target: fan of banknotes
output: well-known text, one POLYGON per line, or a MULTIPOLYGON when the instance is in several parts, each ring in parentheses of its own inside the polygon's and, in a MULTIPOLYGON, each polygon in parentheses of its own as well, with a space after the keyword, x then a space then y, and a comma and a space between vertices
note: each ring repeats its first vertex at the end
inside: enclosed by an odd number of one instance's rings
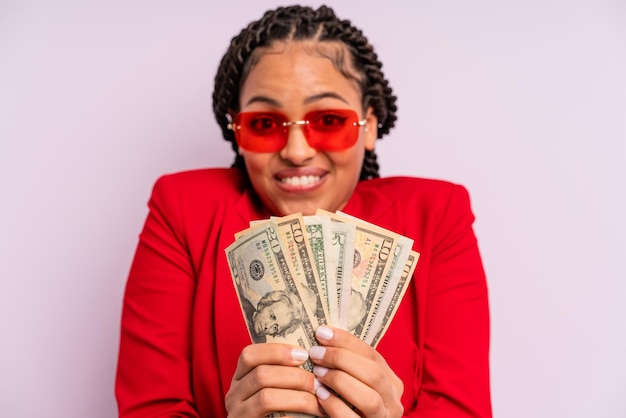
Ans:
POLYGON ((225 250, 232 277, 252 342, 284 342, 300 346, 305 349, 317 344, 314 330, 320 325, 328 324, 346 329, 372 346, 376 346, 387 329, 407 288, 420 254, 412 250, 413 240, 341 212, 333 213, 319 210, 315 216, 293 215, 252 222, 250 228, 235 235, 235 241, 225 250))

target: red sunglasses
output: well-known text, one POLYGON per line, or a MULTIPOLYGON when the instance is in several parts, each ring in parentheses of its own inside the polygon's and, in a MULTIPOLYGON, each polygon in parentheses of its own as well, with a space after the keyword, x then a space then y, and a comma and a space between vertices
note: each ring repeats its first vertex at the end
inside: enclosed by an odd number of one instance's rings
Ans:
POLYGON ((308 112, 303 120, 291 121, 283 114, 276 112, 241 112, 236 115, 232 123, 228 124, 229 129, 233 130, 239 147, 253 152, 273 152, 280 151, 287 144, 289 136, 289 130, 292 125, 301 125, 304 135, 309 145, 319 151, 337 151, 349 148, 357 142, 359 133, 357 128, 365 124, 365 119, 359 120, 356 112, 348 109, 325 109, 308 112))

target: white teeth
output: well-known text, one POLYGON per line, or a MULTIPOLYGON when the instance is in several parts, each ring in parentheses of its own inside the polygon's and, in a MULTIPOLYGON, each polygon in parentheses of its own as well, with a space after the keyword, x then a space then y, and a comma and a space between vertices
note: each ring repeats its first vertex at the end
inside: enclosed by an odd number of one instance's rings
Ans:
POLYGON ((308 175, 310 176, 291 177, 287 177, 282 179, 281 181, 290 185, 295 186, 307 186, 317 182, 320 180, 319 176, 308 175))

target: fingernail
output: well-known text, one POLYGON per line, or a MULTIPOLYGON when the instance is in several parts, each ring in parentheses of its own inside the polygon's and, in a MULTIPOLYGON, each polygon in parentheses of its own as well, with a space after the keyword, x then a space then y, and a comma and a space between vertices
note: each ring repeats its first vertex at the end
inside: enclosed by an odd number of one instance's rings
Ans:
POLYGON ((329 328, 324 326, 319 326, 316 332, 316 337, 317 335, 318 339, 328 340, 332 339, 333 335, 334 335, 333 331, 329 328))
POLYGON ((323 386, 316 377, 315 379, 314 377, 314 391, 316 391, 320 388, 323 387, 323 386))
POLYGON ((314 366, 313 371, 314 375, 318 377, 323 377, 326 375, 329 370, 328 368, 321 366, 314 366))
POLYGON ((319 399, 324 400, 328 399, 330 395, 330 393, 326 388, 322 387, 321 387, 316 390, 316 394, 319 399))
POLYGON ((314 346, 310 348, 309 353, 309 354, 311 358, 316 360, 320 360, 324 357, 326 349, 325 347, 319 346, 314 346))
POLYGON ((300 349, 292 349, 291 352, 291 356, 293 360, 302 361, 304 361, 308 359, 308 353, 306 350, 300 349))

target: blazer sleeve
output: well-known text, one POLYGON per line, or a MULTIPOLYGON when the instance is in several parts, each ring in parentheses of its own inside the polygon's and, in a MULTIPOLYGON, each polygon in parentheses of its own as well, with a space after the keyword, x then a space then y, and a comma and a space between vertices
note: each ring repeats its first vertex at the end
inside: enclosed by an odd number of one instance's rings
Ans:
POLYGON ((192 306, 196 282, 186 245, 182 226, 176 187, 165 176, 156 182, 149 204, 149 212, 138 245, 126 286, 123 305, 119 356, 115 390, 120 417, 199 417, 194 405, 191 387, 190 356, 190 333, 192 306))
POLYGON ((428 273, 425 289, 425 298, 418 299, 424 303, 423 356, 423 369, 422 380, 415 410, 406 413, 407 417, 451 418, 472 417, 488 418, 492 416, 490 393, 489 368, 489 315, 486 279, 475 235, 472 226, 474 219, 470 206, 469 196, 465 188, 455 185, 439 220, 432 230, 432 250, 428 262, 428 273))

